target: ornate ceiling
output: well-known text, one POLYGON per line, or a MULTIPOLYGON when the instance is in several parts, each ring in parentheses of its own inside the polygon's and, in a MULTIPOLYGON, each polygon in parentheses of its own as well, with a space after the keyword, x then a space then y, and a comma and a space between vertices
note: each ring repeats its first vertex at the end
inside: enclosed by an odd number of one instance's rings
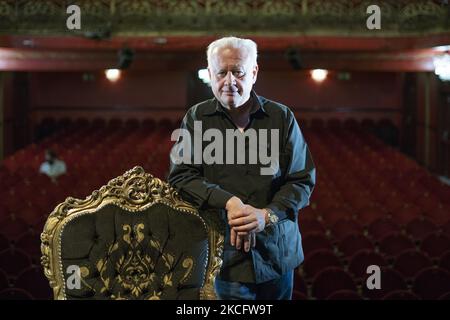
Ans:
POLYGON ((117 59, 117 50, 124 47, 132 48, 138 52, 133 67, 145 69, 192 69, 203 65, 205 47, 217 37, 230 34, 249 37, 256 41, 266 67, 277 70, 290 67, 285 58, 285 49, 298 48, 301 52, 305 68, 322 67, 338 69, 402 71, 432 71, 434 52, 431 48, 450 44, 450 7, 447 0, 282 0, 275 1, 247 0, 93 0, 0 0, 0 70, 94 70, 113 65, 117 59), (81 10, 81 30, 68 30, 66 26, 67 15, 66 10, 70 4, 77 4, 81 10), (370 14, 366 13, 367 7, 376 3, 381 9, 381 30, 368 30, 366 21, 370 14), (179 52, 185 53, 185 59, 180 59, 179 52))
POLYGON ((196 1, 182 0, 84 0, 74 1, 60 0, 0 0, 0 34, 53 35, 69 35, 75 33, 66 28, 67 6, 75 3, 81 8, 82 29, 76 33, 83 34, 97 32, 104 35, 109 33, 116 36, 185 35, 205 35, 231 33, 244 33, 250 35, 340 35, 377 36, 420 35, 427 33, 440 33, 449 31, 449 9, 448 0, 322 0, 281 0, 277 1, 245 0, 200 0, 196 1), (372 4, 376 4, 381 8, 382 30, 368 30, 366 23, 368 16, 366 9, 372 4))

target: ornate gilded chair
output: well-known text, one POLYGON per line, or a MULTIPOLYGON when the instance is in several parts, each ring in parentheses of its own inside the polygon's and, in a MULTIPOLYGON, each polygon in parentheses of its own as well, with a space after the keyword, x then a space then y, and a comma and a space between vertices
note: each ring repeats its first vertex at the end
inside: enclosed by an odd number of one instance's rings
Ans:
POLYGON ((48 218, 41 236, 42 266, 53 290, 55 299, 215 299, 214 280, 222 264, 223 237, 220 223, 213 214, 202 215, 193 207, 181 199, 177 193, 166 183, 145 172, 141 167, 137 167, 112 180, 84 200, 70 198, 58 205, 48 218))

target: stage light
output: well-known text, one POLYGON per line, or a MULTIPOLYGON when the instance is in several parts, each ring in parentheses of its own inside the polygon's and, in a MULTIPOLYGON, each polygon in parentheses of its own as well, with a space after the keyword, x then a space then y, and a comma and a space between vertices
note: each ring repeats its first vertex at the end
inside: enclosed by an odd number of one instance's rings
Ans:
POLYGON ((207 69, 199 69, 198 72, 198 78, 203 81, 203 83, 210 85, 210 79, 209 74, 207 69))
POLYGON ((449 52, 442 54, 444 55, 435 56, 433 60, 434 65, 435 69, 435 74, 443 81, 450 81, 450 56, 449 52))
POLYGON ((313 80, 317 82, 321 82, 325 80, 328 74, 328 71, 323 69, 315 69, 311 71, 311 76, 313 80))
POLYGON ((114 82, 118 80, 119 79, 121 75, 121 71, 118 69, 107 69, 109 70, 105 70, 105 73, 106 77, 109 81, 114 82))

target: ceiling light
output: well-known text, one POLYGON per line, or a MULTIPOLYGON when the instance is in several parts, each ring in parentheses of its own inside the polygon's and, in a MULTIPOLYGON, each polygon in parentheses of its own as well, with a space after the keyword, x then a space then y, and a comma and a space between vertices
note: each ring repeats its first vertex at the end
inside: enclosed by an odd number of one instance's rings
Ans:
POLYGON ((106 77, 109 81, 113 82, 117 81, 120 77, 121 75, 121 71, 118 69, 108 69, 104 71, 106 72, 105 73, 106 77))
POLYGON ((311 76, 313 80, 317 82, 321 82, 325 80, 327 76, 328 72, 327 70, 321 69, 315 69, 311 71, 311 76))

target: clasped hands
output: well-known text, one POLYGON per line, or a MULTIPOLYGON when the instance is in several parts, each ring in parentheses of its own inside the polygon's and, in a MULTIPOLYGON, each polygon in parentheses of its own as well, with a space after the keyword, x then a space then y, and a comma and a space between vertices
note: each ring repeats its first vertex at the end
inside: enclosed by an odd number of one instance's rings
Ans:
POLYGON ((264 230, 267 219, 267 212, 262 209, 254 208, 252 205, 244 204, 238 197, 234 196, 228 200, 226 204, 228 223, 230 227, 230 237, 231 245, 236 247, 239 251, 243 245, 245 253, 249 251, 251 247, 255 247, 256 241, 256 233, 264 230))

